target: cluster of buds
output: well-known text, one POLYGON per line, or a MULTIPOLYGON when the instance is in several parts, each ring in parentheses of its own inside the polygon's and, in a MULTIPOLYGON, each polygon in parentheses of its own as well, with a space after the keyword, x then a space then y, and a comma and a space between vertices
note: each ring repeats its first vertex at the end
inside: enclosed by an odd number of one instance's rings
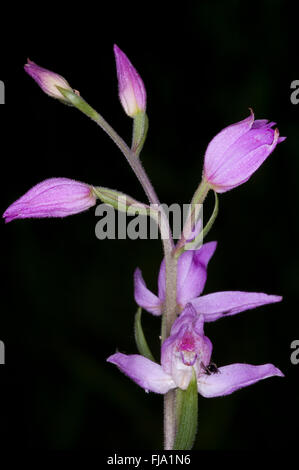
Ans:
MULTIPOLYGON (((213 138, 206 150, 204 161, 203 179, 211 189, 219 193, 232 189, 248 180, 275 148, 277 144, 283 141, 286 137, 280 137, 278 129, 273 129, 274 123, 264 119, 255 121, 252 110, 250 116, 244 120, 226 127, 213 138)), ((62 217, 80 212, 95 204, 95 196, 92 192, 90 186, 63 178, 52 178, 35 186, 5 211, 4 216, 7 222, 17 218, 36 217, 62 217)), ((146 89, 140 76, 128 58, 118 46, 114 44, 114 50, 118 81, 119 97, 124 110, 128 116, 135 118, 140 114, 144 115, 146 110, 146 89)), ((28 59, 24 67, 25 71, 32 77, 44 92, 50 96, 68 104, 74 104, 67 97, 67 91, 79 95, 78 91, 72 89, 66 79, 60 75, 42 67, 28 59)))

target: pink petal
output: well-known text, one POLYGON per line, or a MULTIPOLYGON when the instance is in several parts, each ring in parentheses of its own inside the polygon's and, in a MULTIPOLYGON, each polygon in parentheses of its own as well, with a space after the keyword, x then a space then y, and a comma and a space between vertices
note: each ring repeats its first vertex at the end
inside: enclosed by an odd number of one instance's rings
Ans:
POLYGON ((200 361, 209 364, 213 347, 211 341, 204 334, 204 319, 202 315, 198 315, 192 305, 188 304, 184 310, 174 323, 171 329, 171 334, 163 343, 161 351, 161 363, 165 372, 172 376, 173 380, 179 388, 186 389, 192 376, 192 368, 190 364, 186 364, 182 358, 182 351, 186 350, 194 353, 194 366, 197 371, 200 361))
POLYGON ((197 312, 192 303, 188 303, 182 312, 172 325, 171 330, 171 336, 176 335, 179 331, 183 325, 188 325, 192 326, 192 330, 194 328, 195 332, 200 335, 204 336, 204 316, 197 313, 197 312))
POLYGON ((175 383, 169 375, 165 373, 161 366, 140 355, 127 355, 120 353, 116 353, 108 358, 107 361, 114 364, 124 373, 140 386, 145 389, 146 392, 150 391, 162 394, 166 393, 171 389, 176 387, 175 383))
POLYGON ((268 364, 256 366, 247 364, 239 364, 238 363, 218 368, 218 373, 214 373, 210 375, 204 374, 200 375, 198 379, 198 392, 203 396, 207 398, 228 395, 239 389, 250 385, 260 380, 273 376, 279 376, 283 378, 284 374, 272 364, 268 364))
MULTIPOLYGON (((207 277, 207 266, 216 249, 217 242, 210 242, 203 244, 199 250, 190 250, 183 253, 178 260, 177 275, 177 302, 183 307, 191 300, 199 295, 204 288, 207 277)), ((162 303, 165 299, 166 278, 165 273, 165 260, 163 260, 161 264, 158 281, 158 294, 162 303)))
POLYGON ((26 72, 32 77, 45 93, 52 97, 60 100, 65 101, 64 97, 58 90, 57 86, 68 90, 73 91, 67 81, 61 76, 49 70, 39 66, 29 59, 28 60, 24 67, 25 72, 26 72))
POLYGON ((277 122, 270 122, 266 119, 262 119, 258 120, 255 120, 251 128, 252 129, 263 128, 267 128, 272 127, 277 124, 275 123, 277 122))
POLYGON ((239 122, 233 124, 225 128, 214 137, 208 146, 205 154, 204 171, 205 176, 208 181, 212 176, 217 168, 222 162, 222 156, 225 151, 237 140, 244 134, 248 132, 251 128, 253 124, 254 120, 254 115, 252 110, 250 116, 243 120, 239 122))
POLYGON ((146 105, 146 92, 144 84, 140 76, 124 52, 115 44, 114 47, 114 51, 116 63, 119 91, 119 97, 125 111, 128 115, 133 117, 139 111, 145 111, 146 105))
POLYGON ((84 211, 96 204, 96 198, 92 191, 92 187, 84 183, 66 178, 50 178, 36 185, 28 191, 6 209, 3 216, 7 222, 15 219, 34 218, 57 217, 63 217, 84 211))
POLYGON ((272 129, 266 129, 268 136, 268 132, 272 132, 273 136, 271 143, 264 143, 255 149, 250 143, 248 147, 241 145, 238 152, 237 143, 234 145, 232 155, 225 158, 225 163, 217 170, 213 174, 209 181, 210 181, 217 193, 222 193, 232 189, 246 182, 251 176, 262 164, 275 148, 278 142, 279 136, 279 132, 277 128, 273 133, 272 129))
POLYGON ((281 301, 283 297, 274 295, 269 295, 262 293, 243 292, 235 291, 226 291, 222 292, 218 292, 199 297, 193 300, 192 303, 198 314, 203 314, 204 316, 205 322, 211 322, 223 317, 232 315, 264 305, 281 301))
POLYGON ((177 298, 178 303, 184 306, 191 300, 200 295, 204 288, 207 277, 207 266, 216 249, 217 242, 210 242, 202 245, 202 246, 199 250, 191 251, 187 251, 180 256, 178 263, 177 298))
POLYGON ((134 275, 134 295, 136 303, 147 311, 155 315, 161 315, 161 302, 159 298, 155 295, 147 288, 139 268, 136 268, 134 275))

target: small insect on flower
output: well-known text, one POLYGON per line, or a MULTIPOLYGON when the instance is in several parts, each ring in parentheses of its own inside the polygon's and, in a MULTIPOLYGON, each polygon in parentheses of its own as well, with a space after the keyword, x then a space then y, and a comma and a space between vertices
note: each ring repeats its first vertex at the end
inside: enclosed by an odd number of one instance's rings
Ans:
POLYGON ((206 374, 208 375, 220 373, 220 372, 216 364, 212 362, 209 365, 205 366, 202 361, 201 363, 201 367, 204 369, 205 373, 206 374))

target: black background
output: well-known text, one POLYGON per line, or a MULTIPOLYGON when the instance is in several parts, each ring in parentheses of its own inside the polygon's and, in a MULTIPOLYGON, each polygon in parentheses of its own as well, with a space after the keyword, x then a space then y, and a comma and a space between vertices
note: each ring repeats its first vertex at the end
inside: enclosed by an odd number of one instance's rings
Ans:
MULTIPOLYGON (((206 325, 205 331, 214 344, 214 360, 219 366, 235 362, 273 363, 285 373, 285 379, 272 378, 227 397, 212 399, 199 398, 199 426, 195 449, 292 449, 297 443, 299 365, 290 363, 291 341, 299 339, 297 302, 298 260, 298 139, 299 107, 290 102, 291 82, 299 78, 297 54, 297 20, 290 7, 291 2, 277 1, 242 2, 232 1, 189 1, 176 5, 116 3, 110 8, 95 3, 62 7, 54 3, 11 9, 2 17, 0 78, 5 84, 5 105, 0 107, 1 123, 1 213, 32 186, 48 177, 61 176, 120 190, 144 201, 143 192, 122 155, 101 129, 77 111, 46 96, 22 69, 27 57, 39 64, 64 76, 108 121, 128 142, 131 137, 131 120, 124 113, 118 101, 113 46, 114 42, 127 54, 143 78, 148 94, 149 135, 141 157, 162 202, 187 204, 200 180, 205 149, 212 137, 222 128, 247 116, 249 107, 253 108, 257 117, 277 121, 281 134, 288 136, 247 184, 220 196, 220 214, 207 240, 218 240, 218 248, 210 264, 205 293, 221 290, 244 290, 283 295, 285 301, 206 325)), ((133 297, 133 272, 137 265, 141 268, 149 287, 155 290, 162 253, 159 240, 98 240, 94 232, 97 219, 93 210, 64 219, 16 221, 1 227, 1 258, 2 280, 0 336, 6 347, 6 364, 0 367, 0 448, 51 449, 159 449, 162 442, 162 398, 155 394, 147 394, 104 360, 118 348, 121 352, 134 353, 133 321, 136 308, 133 297)), ((144 328, 154 352, 158 353, 159 319, 143 313, 144 328)), ((211 195, 205 207, 206 215, 213 208, 211 195)))

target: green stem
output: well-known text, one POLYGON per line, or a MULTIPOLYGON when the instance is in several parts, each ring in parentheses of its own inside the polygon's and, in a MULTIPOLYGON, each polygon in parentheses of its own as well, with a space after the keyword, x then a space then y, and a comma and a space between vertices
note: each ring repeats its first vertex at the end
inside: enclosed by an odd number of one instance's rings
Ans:
POLYGON ((213 212, 209 219, 207 223, 204 227, 192 242, 187 243, 178 250, 176 248, 175 253, 175 255, 177 260, 182 253, 182 252, 190 249, 193 250, 198 248, 202 243, 205 237, 209 232, 213 225, 217 217, 219 209, 219 202, 218 197, 216 192, 214 190, 214 194, 215 200, 213 212))
MULTIPOLYGON (((160 210, 161 218, 161 236, 164 250, 166 273, 166 293, 162 323, 161 338, 162 342, 169 336, 171 327, 176 318, 176 312, 177 308, 176 299, 176 293, 177 259, 173 256, 174 244, 172 235, 167 217, 161 205, 154 189, 138 157, 138 154, 134 152, 134 145, 137 139, 136 134, 137 130, 135 128, 135 138, 133 133, 133 149, 130 149, 124 141, 114 130, 101 115, 97 112, 80 96, 68 90, 57 87, 62 94, 69 102, 99 125, 110 137, 115 143, 124 155, 142 186, 151 204, 154 204, 160 210)), ((172 449, 175 433, 175 392, 171 391, 165 395, 164 406, 164 426, 165 444, 166 448, 172 449)), ((135 149, 137 152, 139 147, 135 149)))
MULTIPOLYGON (((168 264, 168 271, 166 270, 166 282, 167 280, 167 272, 169 276, 169 285, 166 285, 166 300, 169 294, 168 306, 168 310, 165 310, 162 320, 162 324, 161 337, 162 341, 169 336, 171 327, 177 316, 176 288, 177 262, 179 255, 184 248, 184 246, 189 237, 185 235, 185 227, 193 228, 190 222, 193 221, 195 213, 195 204, 202 204, 210 188, 207 183, 203 180, 194 194, 191 204, 191 212, 189 217, 183 230, 183 234, 175 249, 171 255, 168 264)), ((164 397, 164 450, 173 450, 175 443, 175 439, 177 422, 176 409, 177 391, 171 389, 164 397)))
POLYGON ((124 155, 135 174, 142 186, 150 202, 150 203, 159 205, 159 201, 154 189, 149 180, 140 161, 136 156, 136 155, 128 146, 125 142, 99 113, 95 110, 80 96, 69 90, 57 87, 66 99, 75 107, 95 122, 105 131, 118 147, 124 155))
POLYGON ((209 183, 207 183, 205 179, 203 179, 195 192, 191 202, 191 209, 190 214, 185 223, 184 226, 181 238, 177 244, 174 253, 174 255, 177 259, 182 252, 185 245, 187 241, 190 237, 193 229, 196 222, 195 217, 196 211, 196 206, 203 203, 210 189, 209 183))

